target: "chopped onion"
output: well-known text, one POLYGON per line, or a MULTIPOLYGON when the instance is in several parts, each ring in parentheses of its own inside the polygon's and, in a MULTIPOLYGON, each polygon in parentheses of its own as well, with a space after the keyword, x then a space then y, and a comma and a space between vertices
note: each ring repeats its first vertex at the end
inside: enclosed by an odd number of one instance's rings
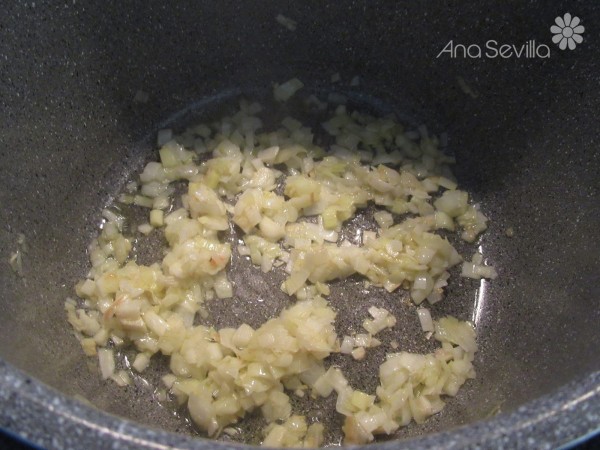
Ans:
POLYGON ((131 384, 131 380, 129 375, 126 371, 122 370, 119 370, 119 371, 115 373, 110 377, 118 386, 123 387, 131 384))
POLYGON ((150 361, 150 357, 147 354, 143 353, 138 353, 135 358, 133 363, 132 366, 135 370, 139 372, 143 372, 149 365, 150 361))
POLYGON ((299 90, 305 85, 297 78, 293 78, 284 83, 280 85, 276 85, 274 89, 274 96, 277 101, 284 102, 288 100, 299 90))
POLYGON ((471 262, 465 261, 462 265, 461 276, 469 278, 478 279, 484 278, 493 279, 497 278, 498 275, 494 267, 485 265, 484 266, 481 254, 476 253, 473 257, 471 262))
POLYGON ((344 336, 342 343, 340 347, 340 352, 344 354, 350 354, 354 348, 354 340, 355 339, 350 336, 344 336))
MULTIPOLYGON (((131 383, 131 371, 144 372, 157 352, 169 358, 169 370, 156 397, 166 401, 170 395, 187 408, 194 423, 211 437, 223 432, 236 434, 231 426, 253 411, 259 411, 267 422, 263 445, 289 447, 322 446, 324 427, 294 414, 290 395, 330 396, 335 390, 337 411, 344 416, 345 444, 363 444, 374 440, 377 434, 389 434, 413 421, 420 423, 443 408, 445 397, 455 395, 466 380, 475 376, 472 363, 477 346, 473 326, 449 317, 434 321, 426 308, 416 309, 422 330, 442 343, 434 353, 420 355, 403 352, 388 354, 379 371, 379 385, 373 395, 353 389, 340 368, 325 366, 331 353, 347 354, 357 361, 365 358, 367 350, 382 344, 374 335, 397 324, 390 311, 372 305, 362 325, 367 332, 339 337, 335 329, 336 314, 325 298, 337 291, 328 282, 353 276, 363 277, 365 289, 406 290, 415 304, 441 302, 452 268, 463 261, 463 276, 496 278, 495 268, 484 265, 482 254, 465 263, 450 241, 436 232, 442 228, 453 232, 458 225, 461 238, 472 243, 487 226, 487 218, 457 185, 447 166, 454 161, 439 150, 439 140, 424 127, 408 132, 391 117, 375 118, 349 109, 347 96, 330 92, 326 103, 311 95, 304 104, 314 111, 336 110, 321 126, 331 142, 327 149, 316 144, 315 131, 289 115, 276 127, 264 132, 260 104, 241 101, 239 111, 219 121, 191 127, 176 137, 170 129, 158 131, 159 160, 147 164, 136 181, 129 182, 119 200, 130 205, 122 210, 148 208, 147 223, 131 224, 118 209, 104 209, 102 230, 89 247, 91 270, 74 288, 82 303, 65 301, 67 317, 87 355, 98 357, 102 377, 124 387, 131 383), (255 329, 247 324, 217 329, 207 326, 210 303, 236 296, 236 289, 227 276, 234 245, 239 255, 265 273, 279 266, 285 279, 280 287, 297 301, 255 329), (145 235, 164 236, 167 243, 163 257, 150 265, 141 265, 135 257, 146 239, 129 235, 136 230, 145 235), (135 347, 133 364, 124 359, 127 370, 116 370, 115 348, 135 347), (180 198, 173 197, 178 186, 188 186, 180 198)), ((295 78, 273 88, 276 101, 285 103, 305 85, 295 78)), ((10 260, 15 269, 21 269, 24 238, 10 260)), ((297 24, 280 14, 276 21, 292 30, 297 24)), ((356 87, 360 80, 355 76, 349 84, 356 87)), ((390 347, 397 350, 399 343, 392 339, 390 347)))
POLYGON ((366 352, 364 347, 358 347, 354 349, 353 349, 351 353, 352 357, 356 360, 361 360, 365 358, 366 352))
POLYGON ((99 363, 101 374, 103 379, 107 379, 111 377, 115 370, 115 365, 114 354, 112 350, 103 348, 98 351, 98 355, 99 363))
POLYGON ((424 332, 429 332, 434 331, 434 324, 430 312, 427 308, 417 308, 417 312, 421 327, 424 332))
POLYGON ((138 231, 143 234, 146 235, 150 234, 153 230, 154 229, 152 225, 147 223, 146 224, 142 224, 137 227, 138 231))

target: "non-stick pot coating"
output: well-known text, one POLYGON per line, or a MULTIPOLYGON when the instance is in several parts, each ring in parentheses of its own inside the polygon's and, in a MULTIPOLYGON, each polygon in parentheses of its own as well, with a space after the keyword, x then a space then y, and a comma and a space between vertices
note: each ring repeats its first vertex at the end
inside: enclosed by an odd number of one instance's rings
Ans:
MULTIPOLYGON (((598 324, 599 217, 598 88, 600 76, 597 26, 600 14, 594 2, 570 4, 537 1, 503 4, 490 1, 457 4, 445 2, 157 2, 78 2, 7 2, 0 17, 0 249, 0 352, 5 395, 0 394, 0 425, 40 443, 66 445, 60 431, 34 421, 53 411, 45 407, 55 394, 70 427, 118 423, 60 396, 83 398, 105 411, 153 427, 189 434, 191 427, 152 400, 152 390, 142 384, 123 389, 102 381, 79 346, 66 321, 62 303, 88 268, 86 248, 101 221, 100 212, 155 149, 149 136, 179 112, 190 108, 204 118, 243 94, 250 96, 269 91, 271 83, 298 76, 315 92, 344 91, 357 103, 382 113, 395 112, 412 126, 424 123, 434 132, 448 134, 448 150, 457 156, 455 172, 461 186, 472 193, 492 222, 480 245, 501 276, 482 291, 475 282, 455 279, 448 298, 434 310, 476 320, 480 351, 476 359, 477 379, 469 382, 445 410, 423 426, 411 425, 397 434, 401 439, 473 423, 499 410, 504 414, 485 431, 501 423, 507 440, 536 433, 516 409, 548 394, 552 398, 536 405, 549 415, 536 417, 541 430, 561 410, 566 416, 541 437, 560 444, 597 427, 599 385, 593 373, 600 370, 598 324), (488 40, 520 46, 532 41, 549 46, 549 57, 465 57, 441 52, 449 41, 483 47, 488 40), (567 12, 579 16, 586 30, 577 49, 562 51, 551 41, 554 18, 567 12), (30 247, 23 260, 24 279, 16 276, 7 262, 21 232, 30 247), (279 13, 296 20, 298 28, 292 32, 274 20, 279 13), (149 93, 149 103, 133 102, 138 89, 149 93), (339 71, 343 84, 332 88, 330 78, 339 71), (358 89, 347 86, 356 74, 362 80, 358 89), (18 411, 30 411, 29 420, 17 420, 18 411), (73 424, 73 417, 86 417, 88 425, 73 424), (572 403, 576 393, 586 406, 572 403), (463 79, 475 92, 464 92, 463 79), (46 391, 41 381, 60 392, 46 391)), ((260 291, 251 268, 233 275, 243 292, 235 305, 243 312, 228 320, 225 307, 213 306, 217 321, 242 320, 244 305, 263 295, 274 312, 287 301, 281 293, 260 291)), ((352 305, 365 301, 350 285, 340 286, 339 309, 356 310, 352 305)), ((360 384, 372 379, 373 363, 350 375, 360 384)), ((402 326, 418 329, 408 307, 398 307, 402 326)), ((462 429, 430 442, 450 446, 451 437, 469 432, 462 429)), ((389 302, 393 298, 371 294, 369 302, 389 302)), ((272 310, 264 309, 248 320, 266 317, 272 310)), ((166 442, 185 442, 166 434, 166 442)))

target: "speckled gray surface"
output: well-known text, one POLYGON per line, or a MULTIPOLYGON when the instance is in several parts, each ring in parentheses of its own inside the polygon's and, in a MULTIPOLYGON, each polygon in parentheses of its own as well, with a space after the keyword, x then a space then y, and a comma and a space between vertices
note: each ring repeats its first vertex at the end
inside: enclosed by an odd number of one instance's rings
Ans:
MULTIPOLYGON (((531 39, 552 46, 549 28, 556 16, 568 10, 561 2, 532 1, 502 6, 494 2, 457 3, 317 2, 290 3, 276 2, 98 2, 78 0, 74 2, 6 2, 0 21, 0 272, 0 354, 3 360, 0 379, 0 425, 50 448, 136 446, 155 441, 164 445, 205 447, 207 442, 150 430, 147 426, 190 434, 189 426, 153 401, 152 390, 141 382, 124 390, 102 383, 82 354, 65 323, 62 304, 75 280, 86 272, 85 248, 100 219, 99 212, 149 154, 149 147, 139 143, 169 117, 198 101, 205 113, 235 92, 250 92, 297 75, 314 88, 327 88, 331 74, 339 71, 346 82, 356 74, 363 80, 357 91, 381 100, 394 110, 449 136, 449 149, 456 154, 458 181, 475 195, 493 221, 482 244, 490 262, 500 269, 500 279, 489 285, 479 304, 461 293, 476 286, 455 284, 435 313, 453 312, 464 318, 476 317, 481 350, 477 360, 478 378, 423 428, 410 427, 399 434, 403 439, 430 431, 443 431, 407 444, 413 447, 554 447, 598 428, 600 348, 598 297, 600 207, 598 200, 600 164, 598 145, 600 11, 594 2, 569 2, 568 12, 579 16, 586 27, 584 43, 570 53, 551 48, 550 59, 465 59, 435 58, 448 41, 483 44, 488 38, 516 45, 531 39), (31 250, 24 257, 25 282, 14 275, 6 262, 20 232, 25 233, 31 250), (102 409, 142 424, 127 423, 68 399, 77 394, 102 409), (298 31, 291 33, 273 20, 280 12, 298 21, 298 31), (462 77, 480 94, 475 99, 463 93, 455 78, 462 77), (504 414, 489 422, 475 422, 499 404, 504 414), (151 94, 147 105, 131 102, 138 88, 151 94), (509 225, 516 230, 511 240, 503 233, 509 225)), ((369 381, 368 368, 354 374, 357 383, 369 381)))

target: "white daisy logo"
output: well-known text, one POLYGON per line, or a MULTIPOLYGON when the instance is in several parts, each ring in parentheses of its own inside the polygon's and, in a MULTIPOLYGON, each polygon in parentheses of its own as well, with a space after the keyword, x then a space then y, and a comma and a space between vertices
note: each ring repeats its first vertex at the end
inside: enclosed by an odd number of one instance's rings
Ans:
POLYGON ((571 50, 575 50, 577 44, 581 44, 583 40, 580 34, 584 33, 585 29, 580 23, 580 19, 576 16, 572 17, 568 12, 562 17, 558 16, 555 20, 556 25, 553 25, 550 29, 554 35, 552 41, 556 44, 558 44, 560 49, 564 51, 567 47, 571 50))

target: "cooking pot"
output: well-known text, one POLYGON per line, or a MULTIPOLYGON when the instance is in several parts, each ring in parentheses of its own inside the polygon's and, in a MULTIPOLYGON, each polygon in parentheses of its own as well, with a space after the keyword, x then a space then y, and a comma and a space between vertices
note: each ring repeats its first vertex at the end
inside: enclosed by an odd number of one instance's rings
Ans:
POLYGON ((241 444, 203 440, 185 420, 153 401, 152 386, 141 382, 123 389, 102 380, 81 349, 66 320, 64 301, 88 269, 86 248, 101 222, 100 212, 154 153, 153 137, 157 129, 196 117, 208 117, 241 95, 264 95, 273 83, 298 76, 312 93, 338 92, 381 114, 394 112, 413 127, 425 123, 434 132, 447 136, 447 151, 456 156, 455 173, 462 187, 472 193, 492 222, 480 243, 488 261, 498 269, 499 279, 483 285, 457 279, 435 313, 452 313, 475 322, 480 350, 474 363, 478 374, 444 410, 424 424, 400 429, 395 440, 374 444, 374 448, 557 448, 596 433, 600 423, 600 307, 599 173, 600 49, 598 32, 600 9, 595 2, 526 1, 520 2, 422 2, 350 1, 346 2, 208 1, 37 1, 5 1, 0 19, 0 290, 0 428, 39 447, 56 448, 239 448, 241 444), (577 16, 585 29, 570 46, 564 15, 577 16), (19 248, 22 253, 22 275, 11 269, 8 258, 19 248), (277 20, 279 14, 296 22, 294 30, 277 20), (339 84, 330 82, 333 73, 342 75, 339 84), (359 86, 348 83, 358 75, 359 86))

